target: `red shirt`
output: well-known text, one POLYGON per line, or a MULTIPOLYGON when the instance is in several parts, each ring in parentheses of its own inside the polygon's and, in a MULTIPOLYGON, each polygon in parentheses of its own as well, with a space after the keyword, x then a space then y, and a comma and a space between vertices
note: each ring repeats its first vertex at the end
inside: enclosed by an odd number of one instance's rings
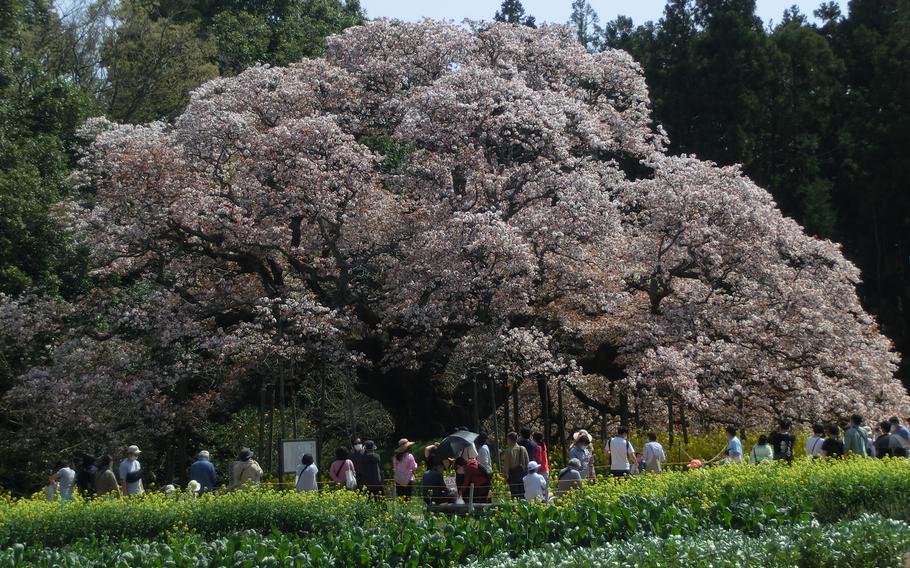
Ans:
POLYGON ((464 479, 458 491, 463 495, 467 495, 467 491, 472 483, 475 485, 475 489, 481 487, 488 487, 490 483, 486 475, 482 472, 478 460, 472 458, 467 460, 467 463, 464 468, 464 479))
POLYGON ((548 453, 548 449, 544 443, 540 443, 536 446, 538 447, 535 461, 537 461, 539 465, 538 472, 541 473, 549 473, 548 453))

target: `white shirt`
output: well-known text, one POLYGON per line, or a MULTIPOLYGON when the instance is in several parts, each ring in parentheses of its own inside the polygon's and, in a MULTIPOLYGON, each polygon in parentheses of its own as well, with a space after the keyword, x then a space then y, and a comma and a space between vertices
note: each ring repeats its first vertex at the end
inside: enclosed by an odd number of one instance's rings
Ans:
POLYGON ((548 501, 548 488, 547 483, 544 477, 538 473, 534 472, 526 475, 523 479, 525 499, 529 501, 535 501, 540 500, 545 502, 548 501))
POLYGON ((625 437, 617 436, 610 439, 605 449, 610 454, 611 471, 628 471, 630 468, 630 455, 634 460, 634 449, 629 441, 625 437))
POLYGON ((317 479, 318 469, 315 464, 311 464, 308 466, 304 466, 303 464, 299 464, 296 469, 297 473, 296 488, 296 492, 313 491, 317 491, 318 489, 317 479))
MULTIPOLYGON (((138 459, 132 460, 128 458, 122 461, 119 467, 119 476, 121 482, 125 482, 127 474, 140 470, 141 466, 138 459)), ((134 482, 126 483, 126 490, 125 492, 127 496, 134 495, 138 495, 143 493, 143 488, 141 479, 134 482)))
POLYGON ((59 493, 62 499, 67 500, 71 500, 73 497, 73 493, 75 477, 75 471, 68 467, 62 467, 56 474, 59 486, 59 493))
POLYGON ((474 443, 472 442, 465 447, 462 451, 461 456, 466 459, 476 459, 478 455, 478 451, 474 443))
POLYGON ((644 447, 643 458, 644 469, 647 471, 656 472, 661 472, 661 465, 659 465, 667 459, 661 444, 656 441, 646 443, 644 447))
POLYGON ((824 442, 824 438, 813 434, 807 439, 805 449, 807 456, 813 457, 817 457, 821 455, 822 446, 824 442))
POLYGON ((483 444, 477 451, 477 459, 480 464, 484 466, 489 470, 492 470, 492 465, 491 456, 489 448, 487 444, 483 444))

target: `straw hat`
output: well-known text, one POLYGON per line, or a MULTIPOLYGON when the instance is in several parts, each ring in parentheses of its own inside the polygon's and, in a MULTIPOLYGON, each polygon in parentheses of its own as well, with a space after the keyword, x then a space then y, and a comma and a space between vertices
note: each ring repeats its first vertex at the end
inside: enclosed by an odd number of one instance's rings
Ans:
POLYGON ((406 451, 416 443, 412 442, 407 439, 407 438, 403 438, 398 441, 398 446, 395 451, 395 453, 402 453, 406 451))

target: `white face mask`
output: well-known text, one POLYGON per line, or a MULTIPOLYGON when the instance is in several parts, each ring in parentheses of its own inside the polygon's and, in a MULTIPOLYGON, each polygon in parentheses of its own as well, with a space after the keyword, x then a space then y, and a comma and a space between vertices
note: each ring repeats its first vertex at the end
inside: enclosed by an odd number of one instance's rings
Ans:
POLYGON ((363 450, 363 445, 361 444, 355 444, 353 447, 355 451, 359 452, 363 450))

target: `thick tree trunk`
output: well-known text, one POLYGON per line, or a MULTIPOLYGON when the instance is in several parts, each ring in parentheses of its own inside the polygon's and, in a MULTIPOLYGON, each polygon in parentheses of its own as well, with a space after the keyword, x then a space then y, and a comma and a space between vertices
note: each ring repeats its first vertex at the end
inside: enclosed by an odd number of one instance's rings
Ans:
POLYGON ((512 396, 514 427, 514 432, 519 432, 521 429, 521 423, 519 409, 519 389, 517 387, 512 389, 512 396))
POLYGON ((565 426, 565 411, 563 395, 563 385, 564 381, 561 377, 558 384, 558 394, 557 392, 559 411, 559 419, 558 432, 560 444, 562 448, 562 463, 567 464, 568 460, 568 456, 567 452, 568 442, 565 426))
MULTIPOLYGON (((356 390, 379 402, 390 414, 394 424, 393 442, 402 437, 427 440, 448 434, 452 428, 472 423, 474 406, 471 402, 472 381, 468 381, 458 387, 452 395, 444 395, 443 385, 429 373, 402 369, 392 369, 383 373, 364 371, 359 374, 356 390)), ((489 417, 488 409, 481 408, 481 419, 489 417)))
POLYGON ((629 427, 629 405, 628 396, 622 391, 619 395, 619 409, 620 425, 625 427, 629 427))
POLYGON ((551 419, 550 400, 548 382, 546 378, 539 378, 537 381, 538 393, 540 398, 541 412, 541 418, 543 425, 541 432, 543 434, 545 445, 550 446, 551 419))
POLYGON ((265 419, 266 394, 264 380, 260 383, 259 400, 259 415, 258 438, 258 445, 256 450, 256 454, 260 460, 262 458, 264 449, 265 419))
POLYGON ((669 446, 672 447, 674 443, 675 438, 674 427, 674 412, 673 397, 668 395, 667 402, 667 417, 668 421, 667 426, 668 430, 669 446))
POLYGON ((688 435, 688 428, 686 415, 685 410, 685 403, 681 399, 680 404, 680 420, 682 431, 684 444, 688 444, 689 440, 688 435))

